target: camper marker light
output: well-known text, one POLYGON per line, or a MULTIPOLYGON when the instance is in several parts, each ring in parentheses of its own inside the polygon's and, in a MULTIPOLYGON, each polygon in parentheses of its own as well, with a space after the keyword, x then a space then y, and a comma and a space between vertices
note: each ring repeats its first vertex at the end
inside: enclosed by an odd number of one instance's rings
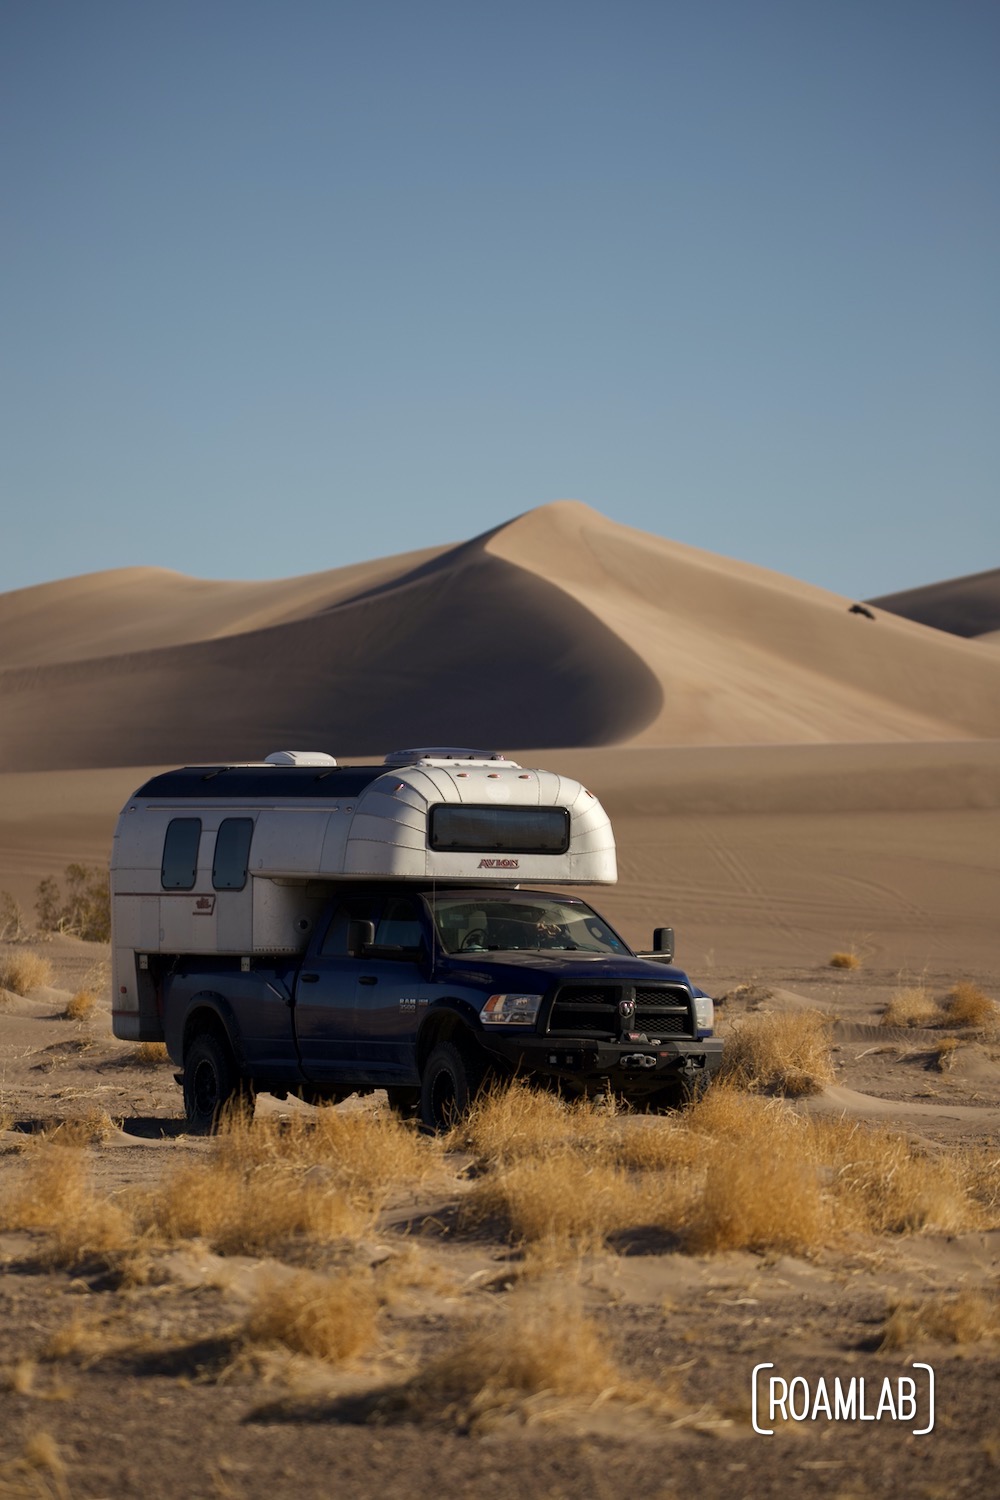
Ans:
POLYGON ((489 997, 481 1011, 481 1019, 484 1025, 534 1025, 542 999, 542 995, 524 994, 496 994, 489 997))

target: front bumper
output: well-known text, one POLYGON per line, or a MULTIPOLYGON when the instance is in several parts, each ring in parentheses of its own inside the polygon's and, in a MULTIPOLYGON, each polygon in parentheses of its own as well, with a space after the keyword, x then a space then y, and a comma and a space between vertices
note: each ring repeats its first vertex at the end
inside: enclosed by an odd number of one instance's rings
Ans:
POLYGON ((568 1037, 505 1036, 483 1036, 485 1049, 503 1062, 511 1071, 556 1079, 574 1080, 584 1084, 596 1084, 606 1080, 628 1092, 651 1092, 675 1082, 693 1081, 717 1073, 722 1062, 723 1042, 717 1038, 694 1039, 682 1038, 664 1040, 654 1044, 628 1041, 612 1042, 568 1037))

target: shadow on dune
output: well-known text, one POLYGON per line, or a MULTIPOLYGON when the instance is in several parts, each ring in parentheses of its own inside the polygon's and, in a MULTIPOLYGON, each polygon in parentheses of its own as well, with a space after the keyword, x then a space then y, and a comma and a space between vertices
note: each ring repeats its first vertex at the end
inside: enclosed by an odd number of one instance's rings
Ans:
POLYGON ((300 622, 190 645, 59 665, 11 670, 0 675, 3 722, 0 732, 0 770, 58 769, 256 758, 282 747, 323 748, 340 755, 375 755, 395 746, 452 742, 502 748, 517 745, 596 745, 626 738, 654 719, 663 702, 659 682, 637 654, 568 594, 526 570, 484 552, 481 537, 402 577, 300 622))

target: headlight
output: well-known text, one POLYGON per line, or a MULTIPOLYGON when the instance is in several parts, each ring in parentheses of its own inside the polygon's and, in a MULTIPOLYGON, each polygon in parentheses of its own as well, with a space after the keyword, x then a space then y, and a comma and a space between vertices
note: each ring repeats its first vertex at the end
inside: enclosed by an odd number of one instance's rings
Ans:
POLYGON ((714 1003, 712 999, 706 996, 698 996, 694 1000, 695 1031, 698 1036, 710 1035, 714 1026, 714 1003))
POLYGON ((522 994, 496 994, 489 997, 481 1011, 481 1020, 485 1026, 510 1025, 529 1026, 535 1024, 542 999, 542 995, 522 994))

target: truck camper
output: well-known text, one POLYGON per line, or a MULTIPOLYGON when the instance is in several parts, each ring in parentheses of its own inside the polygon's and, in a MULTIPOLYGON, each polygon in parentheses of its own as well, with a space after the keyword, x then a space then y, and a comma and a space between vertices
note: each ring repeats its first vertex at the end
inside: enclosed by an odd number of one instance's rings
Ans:
POLYGON ((712 1036, 712 1002, 671 964, 671 929, 656 929, 652 953, 637 955, 602 917, 566 887, 615 882, 617 854, 610 822, 598 799, 579 782, 549 771, 525 768, 497 752, 435 747, 391 752, 381 764, 343 765, 319 752, 278 751, 257 763, 187 767, 155 776, 130 797, 117 822, 112 859, 113 1027, 119 1038, 165 1042, 183 1083, 186 1113, 193 1128, 211 1129, 221 1109, 237 1099, 246 1109, 261 1091, 322 1102, 385 1087, 393 1106, 438 1129, 465 1107, 486 1078, 522 1072, 579 1094, 610 1086, 632 1098, 667 1104, 707 1080, 720 1064, 722 1043, 712 1036))

